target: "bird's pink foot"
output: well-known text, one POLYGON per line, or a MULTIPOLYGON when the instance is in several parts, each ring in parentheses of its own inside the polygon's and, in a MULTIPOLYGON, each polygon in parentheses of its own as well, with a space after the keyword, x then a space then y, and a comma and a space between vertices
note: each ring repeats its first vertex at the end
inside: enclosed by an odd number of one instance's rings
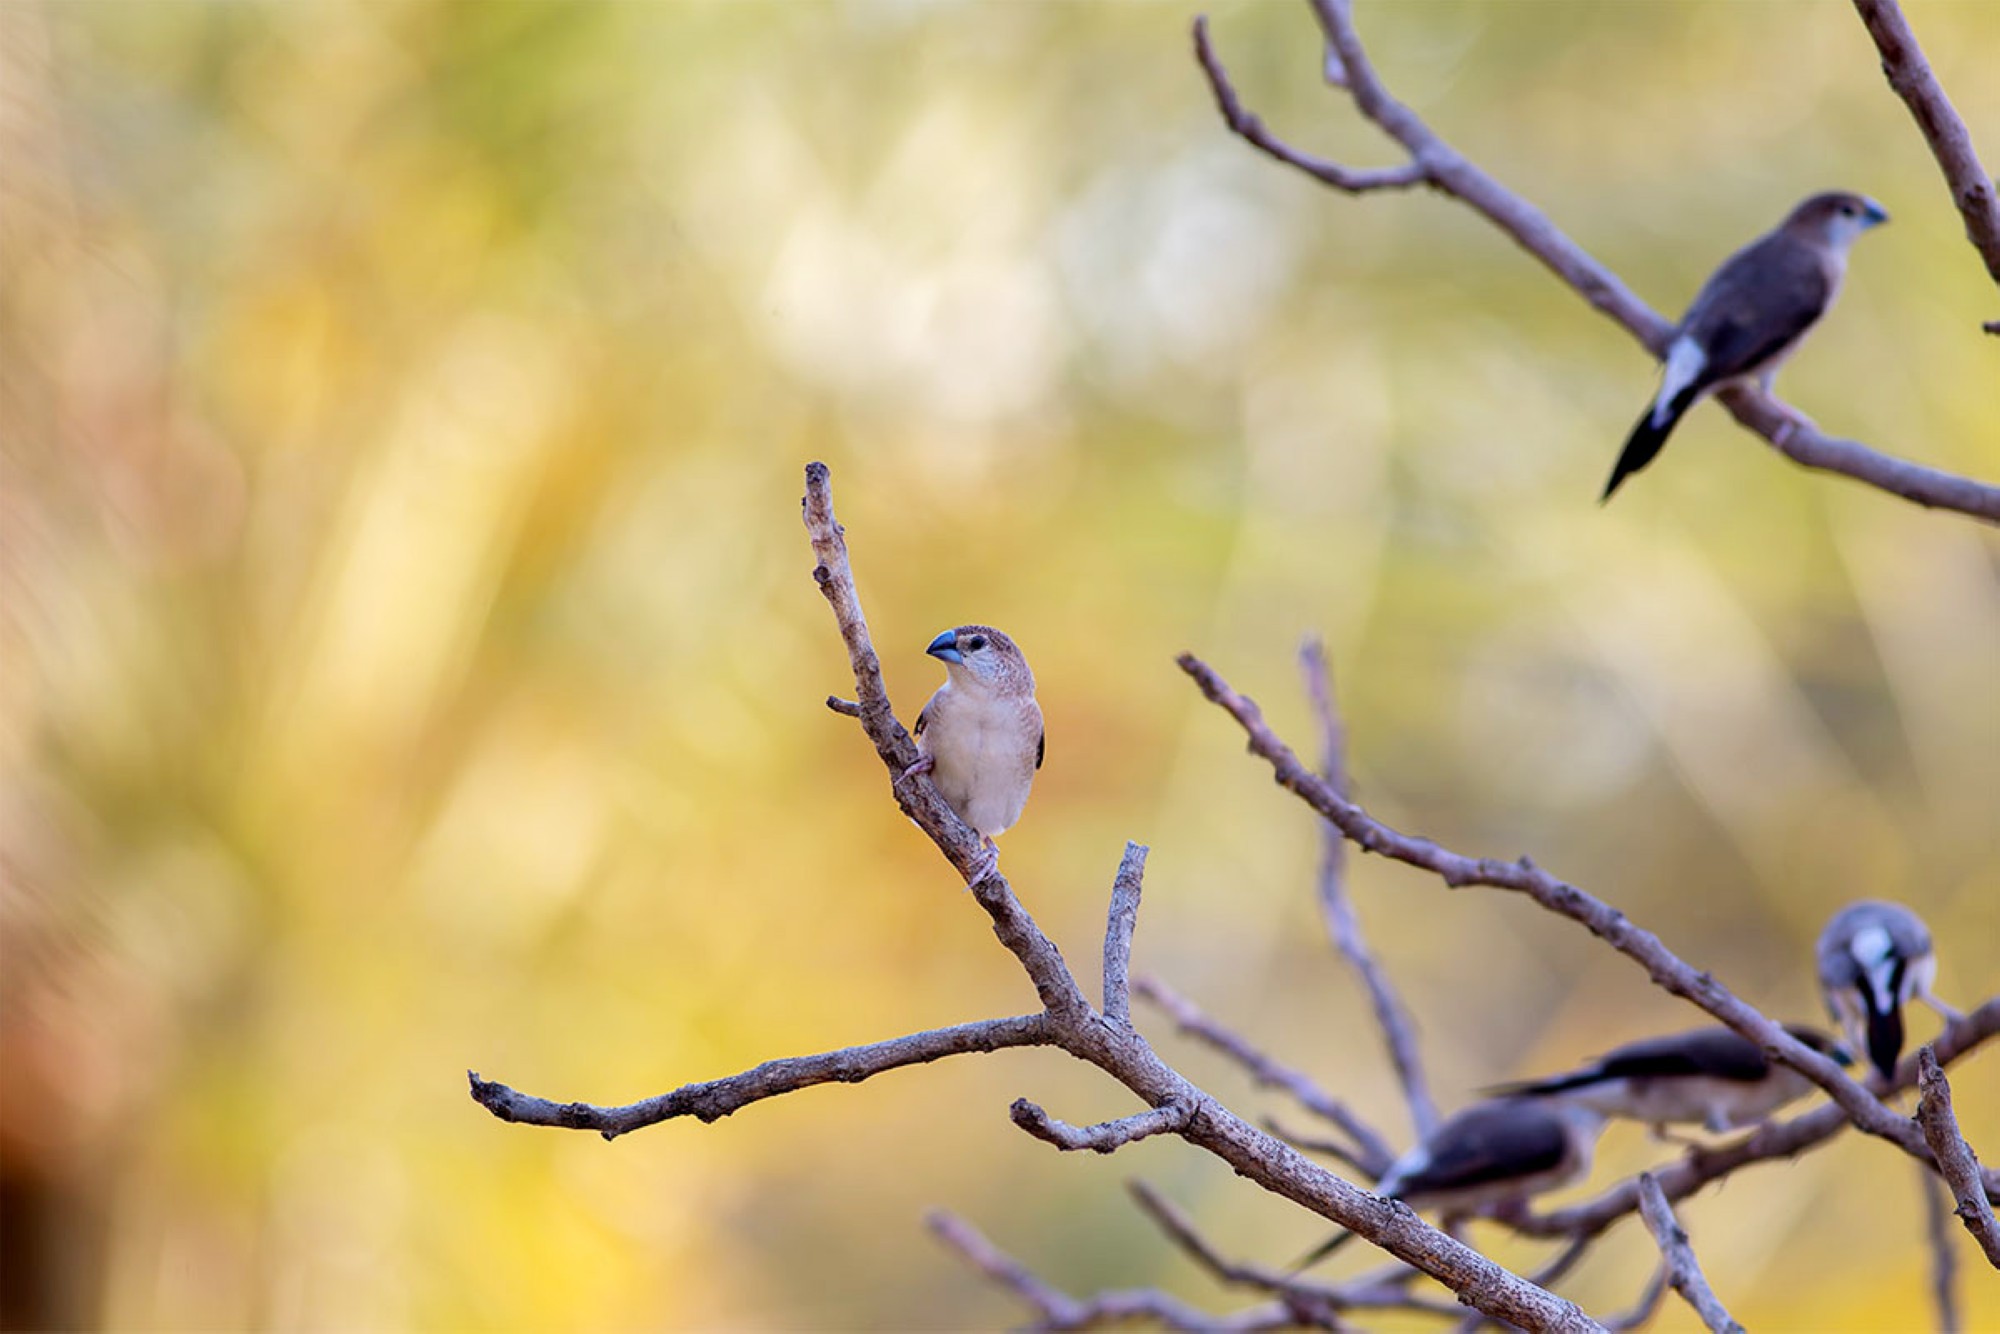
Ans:
POLYGON ((999 857, 997 845, 990 837, 984 840, 984 850, 980 860, 968 874, 967 883, 968 889, 997 874, 999 857))
POLYGON ((899 781, 905 781, 914 777, 931 773, 935 764, 935 757, 928 753, 922 753, 917 760, 904 770, 899 781))

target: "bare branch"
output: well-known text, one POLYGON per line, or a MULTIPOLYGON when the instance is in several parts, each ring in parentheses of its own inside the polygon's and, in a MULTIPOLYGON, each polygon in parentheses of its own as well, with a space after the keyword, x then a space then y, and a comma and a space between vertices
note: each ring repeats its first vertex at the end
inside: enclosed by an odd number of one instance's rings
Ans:
POLYGON ((1103 1015, 1107 1021, 1122 1025, 1130 1024, 1130 995, 1129 972, 1132 942, 1141 895, 1148 847, 1128 840, 1115 880, 1108 913, 1103 962, 1103 1015))
POLYGON ((1684 1229, 1680 1226, 1658 1184, 1650 1174, 1642 1173, 1638 1179, 1641 1215, 1659 1248, 1665 1263, 1669 1283, 1695 1311, 1713 1334, 1744 1334, 1744 1327, 1730 1316, 1703 1275, 1684 1229))
MULTIPOLYGON (((1322 821, 1322 849, 1318 886, 1322 915, 1333 943, 1360 976, 1366 988, 1408 1106, 1418 1139, 1435 1129, 1439 1116, 1425 1076, 1410 1014, 1393 985, 1367 944, 1345 882, 1346 839, 1332 822, 1322 821)), ((1342 799, 1349 796, 1345 751, 1345 731, 1337 709, 1324 644, 1312 637, 1300 649, 1301 669, 1321 734, 1321 777, 1342 799)))
POLYGON ((1951 1212, 1945 1203, 1950 1197, 1948 1188, 1930 1171, 1919 1167, 1918 1179, 1926 1228, 1926 1237, 1931 1256, 1931 1289, 1938 1334, 1959 1334, 1962 1324, 1957 1294, 1957 1261, 1952 1232, 1947 1221, 1951 1212))
POLYGON ((837 696, 829 695, 825 702, 827 708, 831 711, 841 715, 858 719, 861 717, 861 709, 858 703, 837 696))
POLYGON ((1621 913, 1577 887, 1546 873, 1525 857, 1513 862, 1468 857, 1390 828, 1330 789, 1270 729, 1256 703, 1234 691, 1214 670, 1189 653, 1177 660, 1208 698, 1233 716, 1250 737, 1250 750, 1273 766, 1275 780, 1332 822, 1360 848, 1433 873, 1451 888, 1479 885, 1523 893, 1542 906, 1582 925, 1645 969, 1656 985, 1693 1003, 1825 1089, 1857 1127, 1927 1160, 1930 1155, 1915 1127, 1888 1108, 1826 1056, 1812 1050, 1728 990, 1711 975, 1696 970, 1673 954, 1654 934, 1635 925, 1621 913))
POLYGON ((1041 1280, 1017 1260, 1000 1250, 968 1222, 944 1210, 933 1210, 924 1221, 933 1234, 967 1260, 977 1270, 1019 1297, 1041 1317, 1035 1329, 1054 1331, 1078 1330, 1141 1320, 1157 1321, 1164 1328, 1179 1331, 1232 1331, 1241 1333, 1297 1327, 1296 1317, 1281 1303, 1269 1303, 1231 1317, 1214 1317, 1166 1294, 1148 1289, 1105 1293, 1086 1301, 1078 1300, 1041 1280))
POLYGON ((2000 1270, 2000 1224, 1987 1197, 1987 1187, 1976 1156, 1960 1130, 1953 1108, 1950 1086, 1932 1046, 1926 1045, 1917 1052, 1919 1099, 1916 1118, 1924 1138, 1935 1155, 1940 1173, 1953 1192, 1957 1213, 1969 1233, 1975 1238, 1990 1264, 2000 1270))
POLYGON ((469 1072, 472 1097, 499 1119, 520 1124, 596 1131, 608 1139, 668 1120, 689 1116, 710 1123, 757 1101, 832 1082, 857 1083, 887 1071, 956 1055, 1015 1047, 1052 1045, 1055 1040, 1046 1015, 1037 1014, 976 1022, 818 1054, 770 1061, 735 1076, 683 1086, 668 1093, 625 1106, 605 1107, 577 1102, 561 1103, 527 1095, 469 1072))
POLYGON ((1337 1126, 1353 1140, 1359 1151, 1352 1156, 1372 1178, 1379 1178, 1395 1157, 1387 1142, 1344 1104, 1302 1073, 1276 1061, 1209 1017, 1201 1009, 1152 976, 1143 976, 1134 983, 1135 994, 1155 1005, 1172 1019, 1179 1031, 1221 1052, 1241 1066, 1257 1085, 1282 1090, 1306 1108, 1337 1126))
MULTIPOLYGON (((1451 147, 1414 112, 1391 95, 1370 62, 1353 23, 1350 0, 1310 0, 1330 50, 1329 67, 1339 67, 1343 77, 1334 85, 1346 89, 1359 112, 1405 149, 1422 182, 1459 200, 1489 221, 1601 313, 1619 324, 1657 358, 1663 356, 1674 326, 1634 294, 1619 277, 1560 230, 1545 214, 1451 147)), ((1927 507, 1949 510, 2000 526, 2000 487, 1887 456, 1857 442, 1827 435, 1761 390, 1740 388, 1717 395, 1735 419, 1800 465, 1841 474, 1927 507)), ((1240 104, 1207 40, 1205 20, 1196 20, 1196 50, 1228 127, 1265 152, 1351 193, 1403 181, 1368 182, 1360 187, 1323 176, 1316 168, 1333 166, 1288 149, 1240 104)))
POLYGON ((1185 1128, 1195 1113, 1189 1105, 1171 1103, 1129 1116, 1086 1127, 1077 1127, 1053 1117, 1037 1104, 1021 1097, 1010 1106, 1010 1115, 1015 1124, 1033 1136, 1066 1151, 1088 1150, 1107 1155, 1126 1144, 1158 1134, 1177 1132, 1185 1128))
MULTIPOLYGON (((1206 16, 1196 16, 1193 29, 1196 57, 1208 78, 1220 112, 1230 130, 1261 151, 1333 187, 1351 193, 1412 187, 1427 182, 1427 172, 1415 162, 1387 168, 1355 169, 1294 149, 1270 133, 1259 117, 1245 109, 1209 39, 1206 16)), ((1329 63, 1328 70, 1336 69, 1338 64, 1329 63)))
POLYGON ((1937 161, 1964 222, 1967 237, 1984 262, 1990 276, 2000 284, 2000 203, 1991 174, 1982 166, 1968 130, 1928 63, 1896 0, 1855 0, 1855 7, 1880 54, 1887 82, 1908 108, 1937 161))

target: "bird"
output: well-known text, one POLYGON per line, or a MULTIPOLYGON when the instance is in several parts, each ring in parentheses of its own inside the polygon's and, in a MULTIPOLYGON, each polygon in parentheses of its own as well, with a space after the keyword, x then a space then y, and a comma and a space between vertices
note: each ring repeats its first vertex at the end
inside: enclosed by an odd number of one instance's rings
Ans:
MULTIPOLYGON (((1767 1059, 1757 1044, 1724 1026, 1709 1026, 1686 1032, 1645 1039, 1617 1047, 1576 1070, 1546 1078, 1503 1085, 1488 1091, 1505 1096, 1561 1096, 1607 1115, 1646 1123, 1663 1139, 1668 1123, 1695 1123, 1716 1134, 1762 1122, 1781 1107, 1807 1094, 1814 1086, 1803 1074, 1767 1059)), ((1850 1051, 1827 1033, 1806 1026, 1786 1025, 1787 1032, 1804 1045, 1846 1067, 1854 1061, 1850 1051)))
POLYGON ((1903 1005, 1912 998, 1920 999, 1948 1021, 1961 1017, 1958 1011, 1940 1001, 1931 992, 1937 965, 1930 930, 1913 911, 1895 902, 1862 899, 1843 908, 1830 920, 1817 941, 1816 956, 1819 978, 1828 1009, 1858 1047, 1864 1046, 1872 1065, 1885 1079, 1892 1078, 1904 1041, 1903 1005))
MULTIPOLYGON (((1440 1123, 1413 1148, 1394 1161, 1375 1186, 1375 1193, 1419 1209, 1437 1208, 1447 1214, 1460 1214, 1521 1200, 1571 1184, 1588 1175, 1597 1138, 1605 1124, 1602 1113, 1578 1101, 1562 1097, 1504 1096, 1472 1104, 1440 1123)), ((1342 1230, 1296 1263, 1294 1273, 1330 1255, 1354 1234, 1342 1230)))
POLYGON ((1677 327, 1667 348, 1663 378, 1657 395, 1631 431, 1599 501, 1606 503, 1627 477, 1645 467, 1656 456, 1679 420, 1694 403, 1732 382, 1757 379, 1768 389, 1775 372, 1832 304, 1841 286, 1851 245, 1864 232, 1889 219, 1881 205, 1859 194, 1839 191, 1814 194, 1796 205, 1777 228, 1730 256, 1702 286, 1677 327))
POLYGON ((997 837, 1018 822, 1045 754, 1045 730, 1032 671, 1013 639, 989 625, 967 624, 937 634, 925 651, 945 663, 947 678, 922 709, 915 723, 919 758, 904 770, 904 779, 928 773, 945 802, 983 841, 986 854, 966 883, 975 884, 993 874, 998 863, 997 837))

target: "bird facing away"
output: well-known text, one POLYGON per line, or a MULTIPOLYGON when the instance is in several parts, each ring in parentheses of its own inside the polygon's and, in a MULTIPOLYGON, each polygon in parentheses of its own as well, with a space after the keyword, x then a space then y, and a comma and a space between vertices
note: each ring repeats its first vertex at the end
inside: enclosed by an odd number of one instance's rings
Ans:
POLYGON ((1937 967, 1930 930, 1914 912, 1897 903, 1866 899, 1846 906, 1831 919, 1818 939, 1816 953, 1819 978, 1829 1010, 1858 1046, 1864 1046, 1875 1069, 1885 1078, 1892 1077, 1904 1042, 1903 1005, 1912 998, 1922 1000, 1949 1022, 1961 1016, 1930 993, 1937 967))
MULTIPOLYGON (((1376 1193, 1420 1209, 1436 1208, 1447 1214, 1463 1213, 1521 1200, 1574 1183, 1587 1175, 1604 1118, 1597 1110, 1567 1098, 1503 1097, 1475 1103, 1442 1122, 1414 1148, 1397 1158, 1375 1187, 1376 1193)), ((1353 1235, 1342 1231, 1301 1259, 1295 1269, 1303 1269, 1332 1253, 1353 1235)))
POLYGON ((1644 468, 1656 456, 1679 420, 1694 403, 1732 382, 1757 378, 1767 387, 1778 368, 1830 307, 1841 286, 1851 245, 1863 232, 1889 219, 1879 203, 1846 191, 1812 195, 1797 205, 1777 228, 1729 257, 1702 287, 1679 324, 1667 349, 1662 383, 1653 402, 1633 428, 1600 499, 1607 502, 1626 477, 1644 468))
POLYGON ((905 771, 905 777, 928 773, 947 804, 984 839, 988 855, 968 884, 984 879, 997 868, 997 836, 1017 822, 1044 756, 1044 719, 1035 698, 1035 679, 1022 653, 1009 637, 988 625, 967 624, 937 635, 926 650, 946 664, 947 680, 933 695, 915 721, 920 758, 905 771))
MULTIPOLYGON (((1560 1096, 1607 1115, 1646 1123, 1665 1138, 1660 1128, 1670 1123, 1693 1123, 1717 1133, 1759 1123, 1783 1106, 1809 1093, 1814 1085, 1796 1070, 1768 1060, 1757 1044, 1723 1026, 1714 1026, 1622 1045, 1573 1072, 1502 1086, 1492 1091, 1509 1096, 1560 1096)), ((1787 1031, 1802 1044, 1844 1066, 1853 1062, 1852 1054, 1828 1034, 1806 1026, 1786 1025, 1787 1031)))

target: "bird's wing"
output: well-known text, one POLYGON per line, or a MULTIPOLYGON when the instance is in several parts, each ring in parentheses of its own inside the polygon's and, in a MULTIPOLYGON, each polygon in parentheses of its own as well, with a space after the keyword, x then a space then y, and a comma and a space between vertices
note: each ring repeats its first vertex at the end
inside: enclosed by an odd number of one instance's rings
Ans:
POLYGON ((1692 337, 1707 354, 1697 387, 1705 388, 1755 372, 1803 334, 1826 310, 1834 290, 1823 256, 1813 246, 1783 235, 1766 238, 1729 259, 1706 285, 1683 321, 1682 332, 1692 337))
POLYGON ((1754 1082, 1765 1077, 1770 1068, 1758 1047, 1729 1029, 1715 1028, 1692 1033, 1642 1041, 1619 1048, 1602 1058, 1598 1064, 1606 1077, 1681 1076, 1704 1076, 1734 1082, 1754 1082))
POLYGON ((1500 1181, 1519 1179, 1555 1169, 1565 1161, 1568 1147, 1561 1123, 1553 1117, 1523 1120, 1517 1108, 1495 1107, 1491 1116, 1477 1116, 1458 1127, 1456 1133, 1440 1134, 1429 1147, 1429 1162, 1400 1182, 1400 1194, 1411 1197, 1434 1191, 1457 1190, 1500 1181))

